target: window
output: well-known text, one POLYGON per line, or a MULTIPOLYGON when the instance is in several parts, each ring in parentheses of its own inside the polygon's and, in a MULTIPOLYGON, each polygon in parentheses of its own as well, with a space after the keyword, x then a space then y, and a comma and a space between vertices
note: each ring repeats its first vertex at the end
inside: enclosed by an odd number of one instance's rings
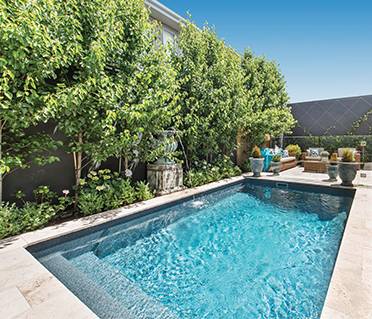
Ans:
POLYGON ((174 44, 175 40, 175 33, 166 27, 164 25, 162 35, 163 44, 166 45, 169 43, 172 44, 174 44))

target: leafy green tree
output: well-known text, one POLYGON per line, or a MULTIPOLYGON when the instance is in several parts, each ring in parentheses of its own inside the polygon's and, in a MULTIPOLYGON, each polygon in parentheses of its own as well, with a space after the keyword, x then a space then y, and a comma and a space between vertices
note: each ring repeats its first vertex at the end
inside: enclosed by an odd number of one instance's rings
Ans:
POLYGON ((56 156, 48 156, 45 151, 55 148, 56 144, 47 136, 40 134, 33 135, 27 134, 27 129, 49 119, 50 113, 43 103, 42 98, 46 91, 50 80, 56 77, 58 70, 68 64, 73 54, 77 49, 71 40, 75 38, 75 21, 69 17, 69 13, 75 9, 72 1, 68 6, 65 2, 52 0, 40 1, 12 0, 8 1, 0 0, 0 139, 0 201, 1 203, 2 183, 3 179, 16 169, 29 167, 32 163, 45 164, 57 160, 56 156))
POLYGON ((243 75, 240 64, 240 56, 230 48, 226 46, 224 42, 217 38, 216 33, 207 26, 201 30, 191 23, 186 23, 178 38, 176 49, 173 55, 174 66, 177 72, 177 77, 180 87, 180 100, 181 108, 180 115, 182 119, 180 126, 188 159, 192 161, 200 159, 212 160, 221 154, 229 155, 236 145, 236 135, 240 125, 242 105, 244 100, 243 75))
POLYGON ((73 17, 78 21, 78 35, 76 39, 79 48, 68 67, 61 69, 55 81, 55 91, 46 98, 48 105, 54 110, 55 118, 58 122, 58 127, 68 138, 66 145, 68 151, 73 154, 76 182, 76 188, 78 188, 83 168, 99 163, 112 156, 129 158, 141 135, 141 147, 146 144, 154 131, 163 129, 170 124, 176 110, 176 104, 173 98, 175 90, 174 72, 169 63, 169 57, 163 49, 157 46, 155 26, 150 23, 148 12, 142 0, 108 0, 81 0, 73 17))
POLYGON ((244 83, 246 91, 248 105, 252 108, 253 112, 260 111, 270 108, 287 106, 289 99, 286 89, 286 84, 283 75, 281 74, 277 64, 273 61, 269 61, 265 58, 260 56, 254 56, 252 52, 248 50, 246 50, 243 55, 241 63, 245 78, 244 83))
POLYGON ((289 133, 295 124, 295 120, 287 104, 289 99, 286 89, 286 84, 284 78, 275 62, 268 61, 263 57, 255 57, 251 51, 245 51, 243 56, 241 65, 243 70, 245 79, 244 82, 246 99, 244 105, 242 132, 248 137, 250 144, 261 144, 264 140, 264 135, 268 133, 273 136, 277 137, 285 133, 289 133))

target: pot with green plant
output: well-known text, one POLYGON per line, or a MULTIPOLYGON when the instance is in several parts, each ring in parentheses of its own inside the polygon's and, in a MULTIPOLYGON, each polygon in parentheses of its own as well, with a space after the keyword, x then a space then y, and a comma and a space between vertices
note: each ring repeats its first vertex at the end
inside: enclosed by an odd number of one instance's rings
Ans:
POLYGON ((338 162, 337 153, 333 153, 331 156, 327 166, 327 172, 329 177, 329 181, 335 181, 337 180, 338 172, 338 168, 337 164, 338 162))
POLYGON ((341 162, 338 163, 338 167, 339 175, 342 181, 341 185, 344 186, 353 186, 353 183, 352 183, 355 178, 357 171, 357 167, 355 163, 355 159, 353 151, 350 149, 345 149, 343 152, 341 162))
POLYGON ((300 158, 301 154, 301 147, 297 144, 289 144, 286 148, 287 152, 288 150, 288 155, 291 156, 296 157, 297 161, 300 158))
POLYGON ((255 146, 252 151, 252 156, 250 157, 251 167, 253 174, 254 177, 260 177, 263 169, 264 158, 262 157, 260 149, 258 146, 255 146))
POLYGON ((272 159, 271 166, 272 171, 274 176, 278 176, 280 171, 281 165, 281 155, 279 154, 275 154, 272 159))

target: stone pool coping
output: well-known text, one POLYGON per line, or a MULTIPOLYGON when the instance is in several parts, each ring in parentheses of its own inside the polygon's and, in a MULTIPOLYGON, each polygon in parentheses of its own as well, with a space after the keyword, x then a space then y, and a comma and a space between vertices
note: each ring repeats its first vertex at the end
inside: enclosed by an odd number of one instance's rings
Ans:
MULTIPOLYGON (((241 181, 247 178, 253 178, 249 175, 242 175, 190 189, 185 190, 121 208, 47 227, 43 229, 27 233, 0 241, 0 318, 10 319, 15 318, 67 318, 71 319, 98 318, 95 314, 29 253, 25 247, 113 220, 135 214, 143 210, 150 209, 224 186, 241 181)), ((372 189, 369 185, 357 187, 340 248, 322 314, 321 319, 354 318, 362 319, 372 317, 372 189)), ((274 177, 266 174, 260 179, 299 183, 311 185, 335 186, 317 174, 304 175, 287 173, 299 168, 295 168, 280 176, 274 177)), ((372 180, 370 175, 368 181, 372 180)))

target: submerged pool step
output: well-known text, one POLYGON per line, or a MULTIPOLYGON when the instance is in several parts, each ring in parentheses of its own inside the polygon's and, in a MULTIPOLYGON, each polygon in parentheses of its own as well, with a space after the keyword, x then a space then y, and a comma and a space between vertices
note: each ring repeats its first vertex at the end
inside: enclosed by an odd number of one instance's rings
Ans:
POLYGON ((70 261, 93 280, 95 283, 103 289, 113 298, 127 309, 132 317, 140 319, 177 319, 176 315, 172 313, 169 309, 153 298, 141 290, 136 284, 129 280, 118 270, 105 263, 101 260, 92 252, 89 252, 75 258, 70 261))
POLYGON ((101 318, 114 319, 137 319, 133 314, 120 303, 113 298, 104 290, 62 256, 57 254, 45 259, 42 262, 54 275, 62 281, 64 285, 68 288, 84 303, 101 318))

